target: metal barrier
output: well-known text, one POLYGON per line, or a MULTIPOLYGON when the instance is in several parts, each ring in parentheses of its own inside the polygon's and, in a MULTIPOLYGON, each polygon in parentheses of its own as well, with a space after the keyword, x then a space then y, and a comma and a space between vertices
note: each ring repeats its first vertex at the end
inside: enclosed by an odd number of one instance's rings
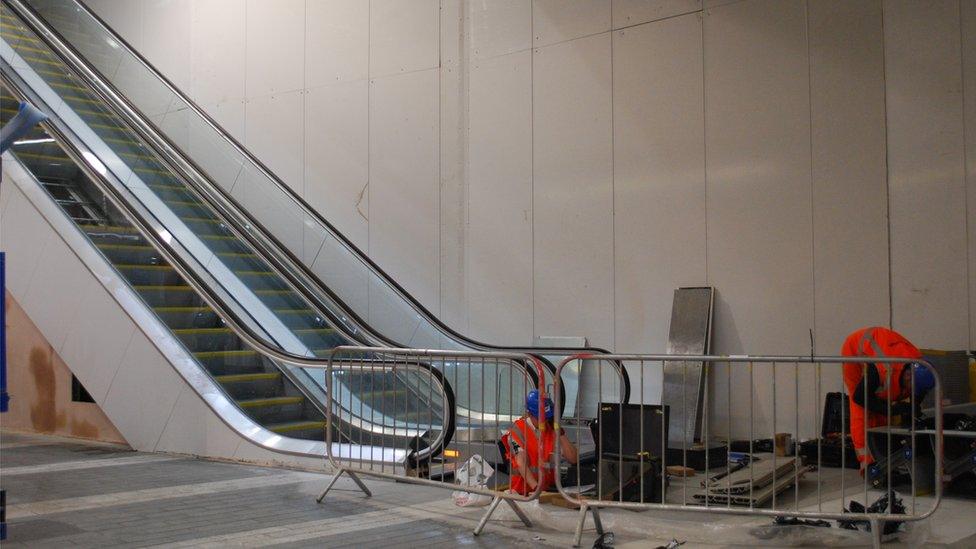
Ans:
MULTIPOLYGON (((942 386, 934 367, 923 360, 899 358, 871 358, 873 364, 920 363, 935 375, 934 417, 922 420, 915 397, 913 376, 906 406, 891 403, 878 415, 865 414, 863 427, 875 460, 862 477, 848 467, 849 412, 841 405, 839 446, 820 437, 825 383, 840 385, 845 357, 715 356, 661 355, 582 355, 565 359, 557 368, 555 398, 563 369, 580 360, 610 369, 608 361, 621 361, 629 370, 633 388, 630 405, 602 404, 595 417, 560 418, 561 403, 556 402, 556 421, 579 446, 579 462, 573 465, 562 458, 560 445, 555 445, 554 465, 566 471, 555 479, 562 497, 580 509, 574 544, 579 545, 587 514, 591 511, 598 534, 604 533, 598 509, 660 510, 844 521, 845 527, 869 525, 874 545, 879 547, 886 521, 913 522, 930 516, 940 504, 942 493, 943 449, 942 386), (699 405, 680 395, 669 395, 670 401, 684 403, 679 411, 660 406, 661 396, 650 394, 651 380, 659 380, 664 363, 686 368, 703 367, 708 381, 704 387, 700 440, 688 440, 687 429, 676 429, 685 439, 669 438, 668 425, 699 405), (911 489, 911 502, 904 505, 904 514, 896 513, 895 487, 911 489), (839 452, 839 469, 824 468, 828 460, 825 452, 839 452), (847 496, 861 497, 862 508, 845 508, 847 496), (908 410, 904 427, 896 424, 897 412, 908 410), (886 501, 871 508, 871 498, 887 495, 886 501), (929 489, 934 496, 924 502, 918 500, 929 489), (798 442, 814 435, 817 441, 798 442), (787 432, 795 444, 787 442, 787 432)), ((884 387, 892 387, 892 368, 885 367, 884 387)), ((866 383, 862 402, 869 402, 866 383)), ((869 366, 862 364, 862 373, 866 378, 869 366)), ((843 390, 844 403, 851 396, 843 390)))
MULTIPOLYGON (((327 401, 326 457, 336 472, 317 501, 321 503, 341 475, 348 475, 367 496, 372 494, 359 475, 365 475, 443 488, 492 499, 474 532, 479 535, 503 500, 527 527, 533 524, 516 504, 538 498, 542 484, 529 494, 511 493, 504 474, 484 474, 481 464, 504 472, 508 464, 499 438, 523 415, 527 392, 535 389, 545 393, 543 364, 536 358, 522 353, 474 352, 342 346, 332 350, 325 373, 327 401)), ((531 469, 536 476, 548 462, 531 469)), ((538 438, 538 451, 541 456, 543 439, 538 438)))

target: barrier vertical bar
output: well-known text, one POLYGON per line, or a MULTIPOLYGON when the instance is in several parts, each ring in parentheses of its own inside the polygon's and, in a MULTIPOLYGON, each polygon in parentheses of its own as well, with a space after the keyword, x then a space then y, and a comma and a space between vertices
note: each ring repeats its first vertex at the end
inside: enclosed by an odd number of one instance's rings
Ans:
POLYGON ((6 333, 5 268, 5 252, 0 252, 0 294, 2 294, 4 302, 2 307, 0 307, 0 413, 7 412, 8 408, 9 396, 7 392, 7 360, 6 333))
MULTIPOLYGON (((0 306, 0 413, 7 412, 8 408, 9 397, 7 391, 6 334, 6 316, 5 263, 5 252, 0 252, 0 295, 3 299, 3 303, 0 306)), ((0 524, 0 540, 6 540, 6 519, 5 515, 6 501, 6 490, 0 490, 0 524)))

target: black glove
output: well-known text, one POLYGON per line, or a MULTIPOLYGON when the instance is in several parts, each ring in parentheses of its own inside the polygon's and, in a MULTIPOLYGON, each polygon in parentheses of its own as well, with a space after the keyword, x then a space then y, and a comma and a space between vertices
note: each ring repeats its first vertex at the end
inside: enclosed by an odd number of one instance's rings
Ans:
POLYGON ((891 405, 891 413, 892 417, 901 416, 906 418, 910 418, 913 412, 913 407, 911 403, 907 402, 899 402, 891 405))

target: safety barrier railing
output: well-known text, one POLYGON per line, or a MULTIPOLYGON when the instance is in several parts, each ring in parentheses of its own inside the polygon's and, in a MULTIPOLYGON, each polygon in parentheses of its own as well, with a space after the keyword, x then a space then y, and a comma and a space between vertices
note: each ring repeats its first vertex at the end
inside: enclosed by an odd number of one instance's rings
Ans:
MULTIPOLYGON (((533 492, 510 490, 505 447, 498 441, 524 413, 527 393, 534 390, 545 393, 544 367, 537 358, 521 353, 479 352, 344 346, 332 349, 325 375, 328 399, 326 440, 327 459, 335 474, 317 500, 320 504, 344 473, 369 497, 372 492, 359 477, 363 475, 449 489, 469 502, 481 498, 488 507, 473 533, 480 534, 500 504, 504 501, 527 527, 533 524, 517 504, 537 499, 543 485, 538 484, 533 492), (362 419, 369 428, 340 433, 332 425, 354 425, 362 419), (464 407, 457 406, 457 394, 464 394, 464 407), (433 386, 439 383, 446 389, 441 396, 433 386), (443 449, 440 453, 420 451, 425 448, 443 449), (339 436, 345 444, 331 444, 339 436)), ((538 476, 547 462, 529 468, 538 476)), ((543 440, 540 436, 537 450, 541 456, 543 440)))
MULTIPOLYGON (((852 427, 847 407, 840 406, 840 432, 825 439, 821 434, 825 388, 841 386, 843 364, 853 359, 834 356, 786 357, 782 356, 582 355, 565 359, 557 368, 557 398, 561 371, 581 359, 602 369, 604 361, 619 361, 628 368, 633 386, 630 405, 602 404, 595 416, 561 418, 562 403, 555 402, 557 431, 561 425, 578 445, 578 463, 569 463, 555 444, 554 463, 563 472, 554 478, 562 497, 579 510, 574 542, 579 545, 587 515, 592 514, 597 533, 604 533, 599 509, 659 510, 837 522, 840 529, 869 529, 875 546, 900 523, 924 520, 937 510, 942 496, 943 462, 942 386, 936 370, 925 360, 900 358, 870 358, 872 365, 858 364, 866 380, 870 369, 885 365, 877 380, 884 391, 904 380, 892 378, 911 368, 892 365, 914 363, 934 376, 932 417, 923 417, 914 376, 906 376, 903 392, 887 400, 884 408, 853 423, 864 432, 874 462, 859 476, 857 459, 848 440, 852 427), (669 424, 678 425, 699 405, 683 395, 669 395, 670 401, 683 403, 674 410, 660 405, 660 373, 667 362, 669 367, 702 367, 706 376, 699 440, 690 440, 686 429, 676 429, 684 438, 669 437, 669 424), (910 491, 903 502, 895 490, 910 491)), ((863 403, 869 402, 868 383, 864 383, 863 403)), ((841 397, 845 404, 851 396, 845 388, 841 397)))

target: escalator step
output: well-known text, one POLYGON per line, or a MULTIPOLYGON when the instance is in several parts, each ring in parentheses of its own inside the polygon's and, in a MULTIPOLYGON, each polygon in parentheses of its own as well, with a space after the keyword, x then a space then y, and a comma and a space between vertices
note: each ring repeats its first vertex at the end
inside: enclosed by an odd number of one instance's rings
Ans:
POLYGON ((298 396, 287 396, 285 397, 279 397, 252 399, 238 401, 238 405, 242 408, 260 408, 278 406, 284 406, 300 404, 304 401, 304 397, 298 396))
POLYGON ((219 382, 223 384, 242 383, 260 381, 271 381, 281 379, 282 375, 280 372, 268 372, 268 373, 234 374, 215 376, 215 379, 219 382))
POLYGON ((271 431, 281 434, 298 431, 313 430, 324 430, 326 423, 325 421, 300 421, 298 422, 291 422, 265 425, 271 431))
POLYGON ((236 357, 253 356, 258 354, 257 351, 245 349, 243 350, 233 350, 211 351, 193 353, 194 356, 199 359, 220 358, 236 357))

